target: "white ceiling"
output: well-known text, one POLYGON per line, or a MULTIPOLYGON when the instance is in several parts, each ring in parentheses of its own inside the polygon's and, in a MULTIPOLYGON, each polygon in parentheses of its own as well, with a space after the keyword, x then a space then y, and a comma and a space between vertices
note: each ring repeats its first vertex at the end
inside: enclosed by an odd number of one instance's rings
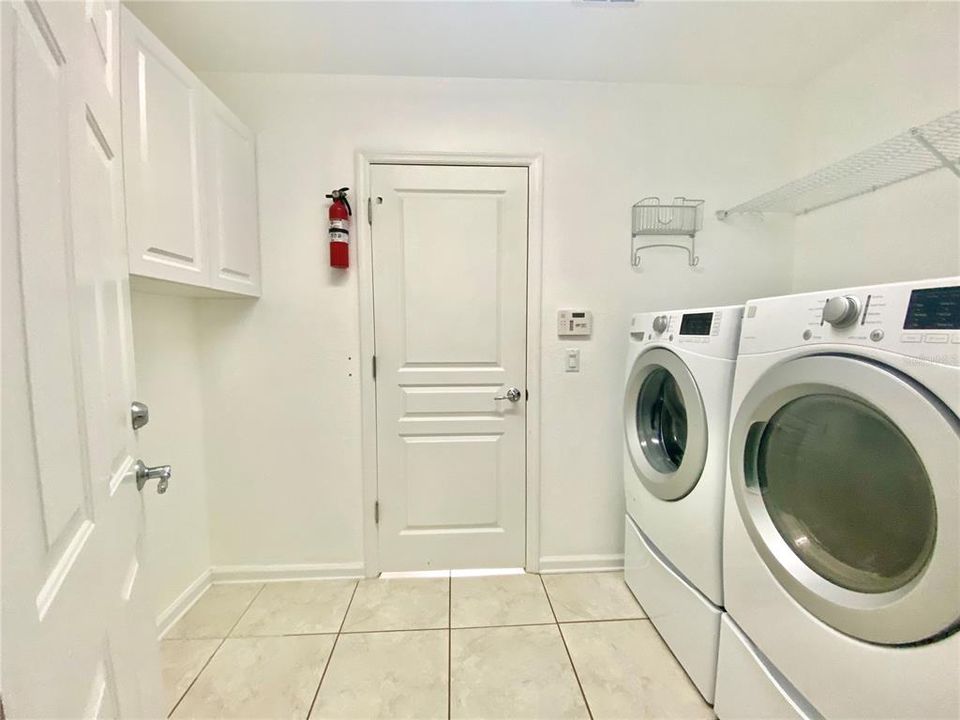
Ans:
POLYGON ((615 81, 794 86, 803 83, 844 57, 877 31, 921 8, 910 2, 644 2, 637 4, 580 3, 571 1, 509 2, 459 1, 434 2, 184 1, 163 2, 138 0, 130 3, 137 15, 194 70, 615 81))

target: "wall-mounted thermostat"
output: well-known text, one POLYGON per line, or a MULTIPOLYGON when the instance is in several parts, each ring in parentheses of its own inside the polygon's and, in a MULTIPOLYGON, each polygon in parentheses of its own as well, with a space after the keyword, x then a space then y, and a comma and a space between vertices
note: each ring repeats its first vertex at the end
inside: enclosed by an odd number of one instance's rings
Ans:
POLYGON ((590 336, 592 332, 592 312, 583 310, 558 310, 558 336, 590 336))

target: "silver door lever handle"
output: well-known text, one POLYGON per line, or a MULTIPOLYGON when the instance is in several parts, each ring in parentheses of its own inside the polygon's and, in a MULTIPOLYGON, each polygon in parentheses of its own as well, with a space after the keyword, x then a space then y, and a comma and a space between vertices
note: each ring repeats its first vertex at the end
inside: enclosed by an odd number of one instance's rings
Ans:
POLYGON ((515 387, 511 387, 506 390, 505 395, 499 396, 495 396, 493 400, 508 400, 511 402, 518 402, 520 399, 522 394, 520 389, 515 387))
POLYGON ((172 475, 172 471, 171 466, 166 465, 151 467, 146 466, 142 460, 137 460, 134 466, 137 488, 140 492, 148 480, 157 479, 158 481, 157 490, 158 494, 164 494, 168 487, 169 481, 172 475))

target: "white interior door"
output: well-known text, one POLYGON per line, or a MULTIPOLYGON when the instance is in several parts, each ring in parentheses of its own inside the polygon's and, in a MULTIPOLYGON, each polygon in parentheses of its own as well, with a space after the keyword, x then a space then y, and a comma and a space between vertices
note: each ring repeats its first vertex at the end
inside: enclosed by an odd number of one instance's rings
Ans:
POLYGON ((2 155, 3 159, 2 326, 3 383, 2 470, 2 692, 8 717, 157 717, 162 705, 155 622, 142 571, 143 505, 132 476, 135 439, 130 423, 132 356, 123 212, 117 29, 118 2, 20 2, 0 4, 2 63, 2 155))
POLYGON ((372 195, 383 200, 374 206, 372 237, 374 271, 380 564, 383 571, 523 566, 525 547, 525 489, 527 194, 527 168, 513 167, 374 165, 371 170, 372 195), (512 387, 516 399, 502 399, 512 387))

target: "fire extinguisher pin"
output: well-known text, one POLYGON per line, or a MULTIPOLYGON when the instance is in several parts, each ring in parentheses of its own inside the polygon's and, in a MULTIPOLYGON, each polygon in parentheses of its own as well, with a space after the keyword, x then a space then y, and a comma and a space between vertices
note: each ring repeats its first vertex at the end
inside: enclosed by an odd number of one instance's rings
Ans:
POLYGON ((329 199, 342 201, 346 207, 349 215, 352 216, 352 210, 347 195, 349 188, 347 187, 344 187, 330 191, 332 192, 324 197, 329 199))

